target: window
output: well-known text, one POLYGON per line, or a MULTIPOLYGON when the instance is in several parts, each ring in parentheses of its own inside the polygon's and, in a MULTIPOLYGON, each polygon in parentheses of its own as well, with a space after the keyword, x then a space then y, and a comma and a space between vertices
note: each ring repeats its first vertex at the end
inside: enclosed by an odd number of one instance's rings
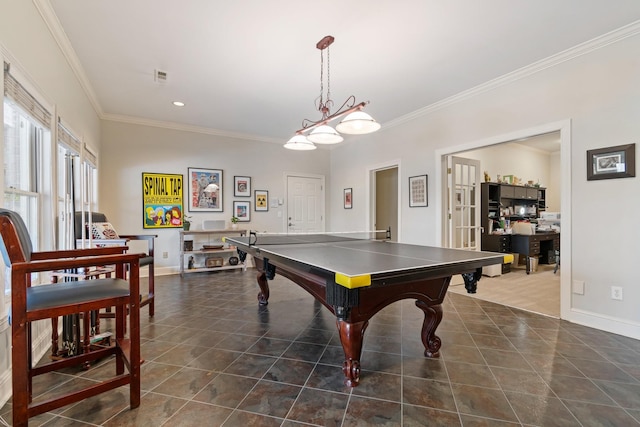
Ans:
MULTIPOLYGON (((43 223, 47 219, 43 211, 51 212, 51 148, 50 113, 9 72, 10 67, 5 62, 4 73, 3 128, 4 174, 4 207, 18 212, 25 222, 30 234, 34 250, 40 250, 44 240, 51 240, 42 235, 43 223), (44 203, 50 208, 45 209, 44 203)), ((5 294, 10 293, 10 280, 5 276, 5 294)), ((32 279, 37 283, 37 276, 32 279)))
POLYGON ((16 104, 5 98, 4 105, 4 175, 5 188, 4 195, 4 207, 18 212, 24 220, 30 232, 35 250, 39 245, 39 194, 42 177, 39 173, 43 170, 37 166, 41 163, 43 145, 50 140, 50 131, 34 120, 28 115, 16 104))

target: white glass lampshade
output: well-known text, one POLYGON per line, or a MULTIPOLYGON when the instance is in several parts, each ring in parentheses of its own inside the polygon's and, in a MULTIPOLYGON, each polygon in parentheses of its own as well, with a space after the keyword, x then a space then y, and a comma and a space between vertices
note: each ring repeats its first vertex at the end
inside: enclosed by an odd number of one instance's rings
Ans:
POLYGON ((336 130, 331 127, 327 125, 322 125, 317 127, 308 135, 307 139, 313 143, 322 144, 333 144, 342 142, 343 138, 336 130))
POLYGON ((355 111, 344 118, 336 127, 337 131, 347 134, 365 134, 374 132, 380 129, 381 125, 377 122, 369 115, 361 111, 355 111))
POLYGON ((313 150, 317 148, 312 142, 308 140, 306 136, 302 135, 294 135, 284 146, 285 148, 293 150, 313 150))

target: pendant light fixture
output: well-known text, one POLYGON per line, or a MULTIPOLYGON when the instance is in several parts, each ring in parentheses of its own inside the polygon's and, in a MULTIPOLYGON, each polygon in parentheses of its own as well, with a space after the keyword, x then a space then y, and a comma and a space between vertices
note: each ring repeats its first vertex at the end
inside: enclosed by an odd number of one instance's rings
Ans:
POLYGON ((340 133, 347 134, 366 134, 379 130, 381 126, 368 114, 361 111, 369 101, 357 103, 355 98, 352 94, 335 113, 330 113, 333 103, 330 92, 330 62, 329 47, 335 40, 333 36, 327 35, 315 45, 320 50, 321 56, 320 89, 320 95, 316 101, 316 109, 322 114, 322 118, 315 122, 307 119, 303 120, 302 127, 283 147, 296 150, 311 150, 316 148, 314 144, 336 144, 344 140, 340 133), (330 121, 344 117, 335 129, 329 125, 330 121), (324 89, 325 85, 325 51, 326 53, 326 94, 324 89))

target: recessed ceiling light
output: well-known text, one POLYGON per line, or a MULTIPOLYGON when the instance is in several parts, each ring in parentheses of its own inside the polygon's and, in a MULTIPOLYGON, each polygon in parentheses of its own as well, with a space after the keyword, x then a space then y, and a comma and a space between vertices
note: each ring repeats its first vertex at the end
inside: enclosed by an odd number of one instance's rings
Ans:
POLYGON ((175 101, 174 100, 173 105, 179 107, 184 107, 185 105, 185 103, 180 101, 175 101))

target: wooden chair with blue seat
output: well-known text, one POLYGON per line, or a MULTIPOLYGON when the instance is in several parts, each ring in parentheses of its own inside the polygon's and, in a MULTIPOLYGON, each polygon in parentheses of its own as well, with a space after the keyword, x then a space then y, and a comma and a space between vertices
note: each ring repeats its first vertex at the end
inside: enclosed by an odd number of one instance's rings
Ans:
POLYGON ((140 353, 139 262, 142 254, 122 253, 122 247, 110 247, 41 252, 34 252, 28 231, 21 217, 15 212, 0 208, 0 250, 5 264, 10 271, 11 291, 12 371, 12 407, 14 427, 28 426, 29 418, 125 385, 129 385, 130 408, 137 408, 140 404, 140 353), (115 339, 112 344, 60 360, 42 361, 36 365, 32 361, 31 325, 34 321, 79 313, 83 314, 83 339, 86 344, 89 339, 89 312, 115 306, 115 339), (55 390, 47 392, 47 399, 32 398, 32 381, 35 376, 101 359, 112 357, 107 363, 115 365, 113 375, 84 388, 68 391, 49 397, 55 390), (49 272, 67 269, 89 268, 104 265, 115 265, 115 277, 31 286, 32 275, 36 273, 43 277, 49 272), (127 315, 129 322, 128 335, 125 335, 127 315))
POLYGON ((80 245, 82 241, 91 241, 92 245, 105 245, 118 244, 125 245, 132 241, 145 241, 147 245, 145 256, 140 259, 140 267, 148 267, 148 290, 147 294, 141 296, 141 307, 149 305, 149 317, 154 316, 155 307, 154 264, 154 246, 156 235, 143 234, 139 235, 126 235, 116 234, 115 238, 109 238, 109 239, 92 236, 91 226, 101 224, 110 224, 105 214, 97 212, 75 212, 75 229, 74 231, 76 240, 80 245))

